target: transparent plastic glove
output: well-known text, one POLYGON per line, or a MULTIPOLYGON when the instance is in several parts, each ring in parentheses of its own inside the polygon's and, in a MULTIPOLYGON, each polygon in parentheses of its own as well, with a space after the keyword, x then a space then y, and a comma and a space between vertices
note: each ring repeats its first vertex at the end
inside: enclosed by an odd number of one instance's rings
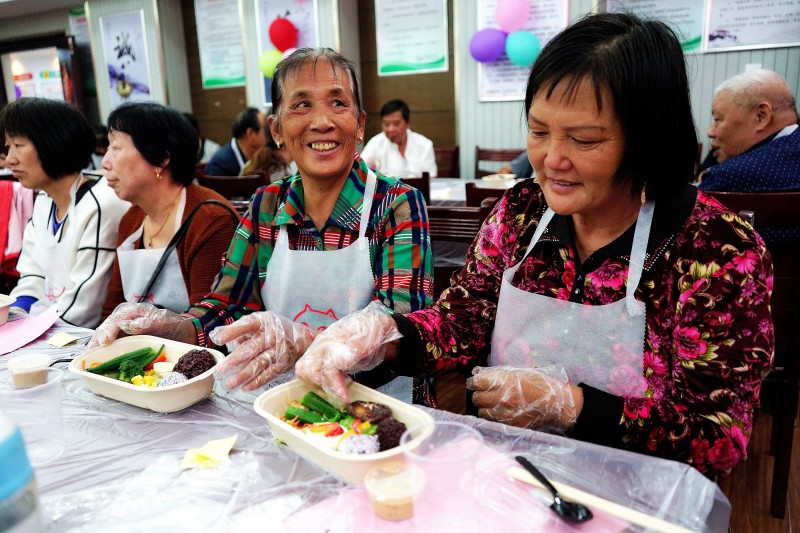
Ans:
POLYGON ((574 396, 576 387, 570 386, 565 369, 552 367, 544 368, 477 367, 473 369, 473 376, 467 380, 467 388, 474 391, 472 400, 478 411, 479 417, 510 425, 527 428, 537 428, 543 426, 551 426, 566 430, 576 423, 578 412, 574 396))
POLYGON ((165 309, 159 309, 151 304, 126 302, 118 305, 109 317, 96 329, 94 334, 87 346, 91 348, 110 344, 123 332, 129 335, 138 335, 145 334, 184 342, 188 341, 187 333, 194 331, 194 327, 191 323, 191 318, 165 309))
POLYGON ((222 380, 224 387, 230 390, 240 387, 246 391, 255 390, 285 372, 291 370, 314 338, 314 333, 308 326, 295 323, 270 311, 251 313, 241 318, 231 325, 216 328, 208 335, 216 345, 223 345, 235 340, 240 343, 218 368, 215 373, 218 379, 222 380))
POLYGON ((348 386, 351 380, 348 374, 373 369, 385 359, 387 343, 402 337, 388 309, 381 302, 373 301, 363 309, 347 315, 317 335, 309 348, 296 364, 295 372, 298 377, 308 382, 322 387, 330 399, 349 403, 348 386))

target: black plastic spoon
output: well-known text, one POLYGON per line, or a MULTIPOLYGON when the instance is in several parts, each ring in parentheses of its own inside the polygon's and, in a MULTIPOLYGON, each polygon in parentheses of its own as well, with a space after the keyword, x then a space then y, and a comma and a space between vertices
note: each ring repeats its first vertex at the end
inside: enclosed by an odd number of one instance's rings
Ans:
POLYGON ((515 459, 547 489, 552 494, 554 501, 550 506, 558 515, 567 520, 577 522, 582 522, 593 518, 591 511, 585 506, 579 503, 571 502, 563 499, 555 487, 548 481, 546 477, 523 456, 516 456, 515 459))

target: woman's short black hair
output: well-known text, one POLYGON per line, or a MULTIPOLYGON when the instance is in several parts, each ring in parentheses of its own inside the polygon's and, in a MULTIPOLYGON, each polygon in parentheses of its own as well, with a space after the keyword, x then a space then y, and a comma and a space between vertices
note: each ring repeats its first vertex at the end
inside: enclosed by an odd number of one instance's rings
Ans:
POLYGON ((51 100, 42 98, 22 98, 8 104, 0 113, 0 138, 5 146, 5 136, 17 136, 27 138, 36 149, 43 170, 50 179, 57 180, 80 171, 88 166, 96 143, 94 131, 89 122, 78 109, 62 101, 51 100))
POLYGON ((593 82, 599 109, 602 105, 602 92, 605 87, 611 95, 614 113, 621 125, 625 138, 625 149, 616 180, 630 182, 633 194, 638 194, 645 185, 647 198, 653 200, 678 194, 692 178, 697 149, 697 139, 693 120, 685 62, 680 43, 673 31, 665 23, 654 20, 644 20, 627 13, 605 13, 585 17, 555 36, 544 48, 532 67, 526 91, 525 110, 527 116, 535 96, 541 89, 549 100, 557 84, 566 83, 565 99, 573 99, 581 81, 588 79, 593 82))
POLYGON ((180 112, 160 104, 151 102, 132 102, 123 104, 112 111, 108 119, 109 133, 116 131, 130 135, 133 143, 144 159, 154 166, 167 166, 170 170, 173 182, 183 185, 189 185, 195 177, 195 165, 199 142, 198 132, 180 112), (169 158, 168 165, 163 164, 169 158))

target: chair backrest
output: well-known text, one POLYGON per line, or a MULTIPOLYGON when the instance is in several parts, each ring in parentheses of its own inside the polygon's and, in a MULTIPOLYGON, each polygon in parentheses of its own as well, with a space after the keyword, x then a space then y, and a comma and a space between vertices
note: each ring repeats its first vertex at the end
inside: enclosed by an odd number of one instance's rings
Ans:
MULTIPOLYGON (((487 198, 480 207, 428 206, 428 217, 431 241, 441 241, 471 244, 477 235, 483 222, 486 218, 494 205, 496 198, 487 198)), ((434 265, 434 298, 438 297, 445 288, 449 287, 452 274, 463 267, 448 265, 434 265)))
POLYGON ((512 162, 510 161, 526 150, 524 148, 514 149, 487 149, 476 146, 475 161, 475 167, 474 178, 478 179, 485 176, 497 173, 497 170, 489 170, 480 168, 480 162, 485 161, 500 162, 504 164, 512 162))
POLYGON ((475 182, 468 181, 464 184, 465 188, 466 205, 472 207, 480 207, 486 198, 492 198, 496 201, 503 196, 505 190, 501 189, 485 187, 481 187, 475 182))
POLYGON ((256 175, 242 176, 198 176, 197 180, 200 185, 206 187, 215 191, 227 199, 232 200, 249 200, 258 188, 266 185, 270 182, 265 176, 261 174, 256 175))
POLYGON ((428 216, 431 240, 471 243, 477 234, 483 221, 481 207, 453 206, 441 206, 433 205, 428 207, 428 216))
POLYGON ((199 179, 201 177, 205 176, 205 169, 207 165, 207 163, 201 163, 199 162, 195 164, 195 177, 199 179))
POLYGON ((459 167, 460 169, 459 159, 460 155, 459 146, 453 146, 455 147, 441 148, 434 148, 435 157, 438 173, 437 177, 448 177, 459 178, 460 176, 459 167))
POLYGON ((427 205, 430 205, 430 176, 428 172, 423 172, 423 175, 419 177, 408 177, 402 178, 403 182, 413 187, 422 193, 423 196, 427 205))
POLYGON ((252 196, 258 188, 269 184, 269 180, 263 173, 258 175, 240 176, 212 176, 198 175, 197 180, 199 185, 213 190, 226 198, 241 216, 245 214, 249 206, 249 202, 252 196))

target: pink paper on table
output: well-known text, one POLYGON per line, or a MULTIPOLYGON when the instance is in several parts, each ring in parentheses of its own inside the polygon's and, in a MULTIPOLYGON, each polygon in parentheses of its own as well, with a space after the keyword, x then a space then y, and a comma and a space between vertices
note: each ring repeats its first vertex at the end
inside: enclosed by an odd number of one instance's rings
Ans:
POLYGON ((473 492, 469 494, 460 493, 451 480, 457 478, 456 474, 427 481, 434 485, 432 492, 442 496, 415 502, 414 517, 403 521, 386 521, 374 515, 368 494, 363 487, 348 488, 333 496, 286 518, 282 530, 289 532, 323 531, 329 533, 363 531, 397 532, 446 531, 510 532, 515 531, 578 532, 584 533, 624 531, 631 524, 596 509, 591 509, 595 518, 583 523, 566 523, 533 494, 531 486, 511 479, 506 473, 508 468, 518 463, 484 445, 478 459, 473 492))
POLYGON ((9 353, 33 341, 46 332, 56 321, 60 316, 58 312, 53 310, 48 310, 36 316, 30 316, 10 321, 0 327, 0 355, 9 353))

